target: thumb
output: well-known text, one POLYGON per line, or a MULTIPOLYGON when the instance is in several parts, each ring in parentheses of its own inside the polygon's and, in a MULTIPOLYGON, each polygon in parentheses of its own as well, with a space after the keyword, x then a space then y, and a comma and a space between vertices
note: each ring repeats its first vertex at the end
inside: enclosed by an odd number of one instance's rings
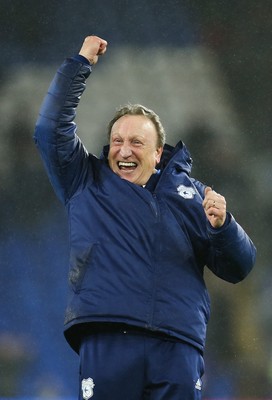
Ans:
POLYGON ((100 55, 104 54, 106 52, 108 43, 105 40, 101 39, 101 40, 98 52, 97 54, 100 55))
POLYGON ((205 188, 205 197, 208 193, 208 192, 212 191, 212 188, 208 186, 205 188))

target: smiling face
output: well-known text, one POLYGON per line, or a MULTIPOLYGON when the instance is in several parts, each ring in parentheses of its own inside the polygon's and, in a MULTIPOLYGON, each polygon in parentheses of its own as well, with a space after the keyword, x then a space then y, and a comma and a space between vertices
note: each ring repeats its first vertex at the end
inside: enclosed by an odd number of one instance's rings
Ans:
POLYGON ((141 115, 124 115, 117 120, 112 127, 110 139, 110 146, 108 159, 110 168, 118 175, 122 178, 139 185, 145 185, 149 178, 155 171, 155 166, 159 163, 162 152, 162 147, 158 147, 158 137, 156 129, 151 120, 145 116, 141 115))

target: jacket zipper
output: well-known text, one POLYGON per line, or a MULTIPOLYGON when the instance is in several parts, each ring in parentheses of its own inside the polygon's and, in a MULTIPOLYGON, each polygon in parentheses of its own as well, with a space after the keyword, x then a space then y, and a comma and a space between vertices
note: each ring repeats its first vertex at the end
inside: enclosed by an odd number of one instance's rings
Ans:
MULTIPOLYGON (((153 260, 154 273, 153 274, 153 280, 152 284, 153 284, 152 294, 150 307, 150 311, 148 321, 148 328, 153 328, 154 312, 156 300, 157 282, 158 277, 157 276, 157 257, 158 257, 161 244, 160 235, 160 230, 156 228, 155 235, 156 235, 155 242, 155 248, 153 260)), ((151 206, 153 212, 154 212, 156 219, 157 224, 159 223, 160 219, 160 211, 156 193, 152 193, 153 201, 152 199, 151 206)))

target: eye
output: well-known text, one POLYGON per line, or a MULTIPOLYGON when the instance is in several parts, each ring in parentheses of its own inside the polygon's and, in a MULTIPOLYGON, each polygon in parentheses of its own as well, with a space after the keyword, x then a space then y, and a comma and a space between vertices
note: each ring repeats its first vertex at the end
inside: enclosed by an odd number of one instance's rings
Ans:
POLYGON ((137 146, 141 146, 143 143, 139 140, 138 139, 134 139, 132 143, 137 146))
POLYGON ((118 137, 116 137, 112 139, 112 143, 117 144, 118 144, 122 143, 122 139, 118 137))

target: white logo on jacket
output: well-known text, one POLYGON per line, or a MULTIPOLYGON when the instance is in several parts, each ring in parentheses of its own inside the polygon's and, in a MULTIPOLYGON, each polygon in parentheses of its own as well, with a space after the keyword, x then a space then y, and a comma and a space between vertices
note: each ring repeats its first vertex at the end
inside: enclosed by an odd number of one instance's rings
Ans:
POLYGON ((196 193, 195 189, 191 187, 188 187, 184 185, 179 185, 177 188, 178 194, 184 198, 187 199, 192 199, 196 193))
POLYGON ((83 399, 87 400, 91 398, 92 397, 94 393, 93 394, 93 389, 95 385, 93 379, 91 378, 87 378, 89 379, 83 379, 82 382, 82 387, 83 399))
POLYGON ((195 387, 197 390, 201 390, 202 386, 202 384, 201 379, 198 379, 195 385, 195 387))

